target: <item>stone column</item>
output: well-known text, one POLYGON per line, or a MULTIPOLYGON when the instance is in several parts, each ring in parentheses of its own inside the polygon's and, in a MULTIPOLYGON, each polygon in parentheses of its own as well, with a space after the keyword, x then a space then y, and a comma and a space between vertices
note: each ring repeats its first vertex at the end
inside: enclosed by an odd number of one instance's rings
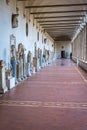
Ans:
POLYGON ((8 89, 6 85, 6 78, 5 69, 5 65, 3 61, 1 59, 0 64, 0 93, 6 93, 4 92, 8 91, 8 89))

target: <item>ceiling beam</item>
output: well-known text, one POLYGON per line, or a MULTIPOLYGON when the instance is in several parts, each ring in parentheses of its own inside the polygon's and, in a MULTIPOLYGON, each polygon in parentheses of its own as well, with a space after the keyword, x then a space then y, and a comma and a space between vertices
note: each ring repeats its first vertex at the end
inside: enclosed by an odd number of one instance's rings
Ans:
POLYGON ((65 28, 69 28, 73 27, 74 28, 78 28, 78 26, 71 26, 65 27, 67 26, 63 26, 61 27, 44 27, 44 29, 56 29, 65 28))
POLYGON ((49 34, 54 36, 57 35, 67 33, 68 34, 72 34, 73 36, 74 32, 73 33, 71 32, 66 32, 62 33, 64 32, 60 32, 54 33, 56 32, 50 33, 46 32, 49 34))
POLYGON ((60 32, 62 33, 55 33, 57 34, 53 33, 55 34, 49 33, 48 33, 50 36, 55 37, 59 35, 65 35, 63 34, 67 35, 67 34, 73 36, 75 34, 73 33, 68 32, 70 33, 67 32, 66 34, 64 33, 60 32))
POLYGON ((54 28, 52 29, 44 29, 45 31, 50 30, 48 31, 53 30, 51 31, 56 30, 60 30, 58 31, 63 30, 73 30, 73 31, 77 29, 75 28, 55 28, 57 29, 54 28))
POLYGON ((43 25, 41 26, 45 27, 58 26, 63 27, 66 26, 64 27, 71 26, 80 26, 80 24, 76 24, 70 23, 72 24, 68 23, 70 24, 58 24, 54 23, 56 24, 49 24, 43 25))
POLYGON ((59 25, 60 26, 56 25, 51 25, 49 26, 44 26, 42 27, 46 28, 59 27, 67 27, 71 26, 69 27, 74 26, 72 27, 81 26, 79 25, 61 25, 63 26, 59 25))
POLYGON ((65 22, 61 23, 62 22, 58 23, 50 23, 50 24, 48 23, 40 24, 42 26, 48 25, 46 26, 51 25, 80 25, 81 22, 65 22))
POLYGON ((78 26, 53 26, 51 27, 43 27, 48 29, 49 28, 68 28, 73 27, 73 28, 78 26))
POLYGON ((64 11, 53 11, 41 12, 32 12, 29 14, 49 14, 62 13, 73 13, 78 12, 76 13, 83 12, 87 12, 87 10, 66 10, 64 11))
MULTIPOLYGON (((61 33, 62 34, 55 34, 57 35, 49 34, 49 35, 56 38, 57 37, 61 35, 65 35, 61 33)), ((71 34, 67 33, 66 35, 73 36, 75 34, 71 34)))
POLYGON ((50 31, 51 32, 47 31, 48 34, 53 34, 53 35, 62 33, 63 34, 70 33, 71 34, 75 34, 75 31, 70 32, 70 30, 65 30, 61 31, 55 31, 57 32, 53 31, 54 32, 50 31))
POLYGON ((81 21, 83 19, 68 19, 66 20, 50 20, 40 21, 36 21, 40 23, 51 22, 60 22, 73 21, 81 21))
POLYGON ((52 31, 47 31, 47 33, 52 34, 63 33, 67 33, 65 32, 70 33, 75 33, 75 31, 66 30, 68 31, 64 30, 65 31, 60 30, 62 31, 58 31, 50 32, 52 31))
MULTIPOLYGON (((63 35, 65 34, 63 33, 58 34, 60 33, 58 33, 54 35, 52 34, 48 34, 53 37, 54 37, 62 35, 63 35)), ((74 34, 68 33, 64 35, 70 35, 73 36, 75 34, 73 33, 74 34)))
POLYGON ((34 19, 48 19, 55 18, 53 19, 60 18, 67 18, 80 17, 85 17, 85 15, 74 15, 70 16, 72 15, 69 15, 65 16, 50 16, 38 17, 34 17, 34 19))
MULTIPOLYGON (((48 30, 47 32, 52 33, 56 32, 54 33, 58 32, 62 32, 64 30, 55 30, 51 31, 53 30, 48 30)), ((71 31, 73 30, 67 30, 67 32, 75 32, 75 30, 71 31)), ((64 32, 66 31, 65 29, 64 32)))
POLYGON ((30 1, 28 0, 16 0, 19 1, 30 1))
POLYGON ((79 3, 77 4, 60 4, 56 5, 58 4, 54 5, 43 5, 31 6, 25 6, 25 8, 49 8, 52 7, 50 8, 55 7, 70 7, 77 6, 75 7, 80 6, 87 6, 87 3, 79 3))
POLYGON ((71 27, 73 28, 62 28, 58 29, 60 28, 52 29, 48 28, 50 29, 44 29, 45 31, 50 30, 48 31, 53 30, 51 31, 56 30, 72 30, 70 29, 75 30, 75 28, 71 27))

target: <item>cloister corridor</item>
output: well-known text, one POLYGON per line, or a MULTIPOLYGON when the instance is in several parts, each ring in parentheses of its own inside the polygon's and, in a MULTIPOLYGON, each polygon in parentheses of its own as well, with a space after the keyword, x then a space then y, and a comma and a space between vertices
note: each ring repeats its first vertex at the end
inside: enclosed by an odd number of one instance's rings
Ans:
POLYGON ((1 96, 0 97, 0 130, 87 130, 87 73, 77 66, 74 62, 69 59, 57 59, 56 61, 37 72, 30 77, 26 79, 15 87, 1 96))

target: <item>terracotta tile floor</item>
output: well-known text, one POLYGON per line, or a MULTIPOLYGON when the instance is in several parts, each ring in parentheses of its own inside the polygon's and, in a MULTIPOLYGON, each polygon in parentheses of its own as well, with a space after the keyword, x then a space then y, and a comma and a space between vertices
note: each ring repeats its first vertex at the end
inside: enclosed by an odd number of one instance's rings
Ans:
POLYGON ((63 60, 58 60, 51 65, 48 66, 43 69, 30 77, 2 96, 0 98, 0 130, 87 130, 87 73, 82 70, 69 60, 65 59, 61 59, 63 60))

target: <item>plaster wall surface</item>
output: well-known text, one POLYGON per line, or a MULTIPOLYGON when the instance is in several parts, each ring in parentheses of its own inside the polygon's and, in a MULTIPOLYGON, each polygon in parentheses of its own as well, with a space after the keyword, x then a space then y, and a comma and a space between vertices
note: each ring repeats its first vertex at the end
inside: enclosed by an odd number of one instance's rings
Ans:
POLYGON ((16 40, 16 52, 18 49, 18 44, 21 43, 23 44, 26 50, 26 56, 29 50, 31 51, 33 56, 34 56, 34 52, 35 48, 34 50, 35 43, 37 44, 37 48, 43 49, 42 50, 42 54, 44 49, 44 48, 51 51, 52 53, 54 50, 53 46, 54 42, 49 35, 44 33, 45 32, 42 32, 39 26, 39 24, 38 26, 35 20, 34 21, 34 26, 33 23, 33 17, 31 14, 30 18, 30 22, 29 19, 29 14, 25 9, 24 11, 24 6, 23 2, 17 2, 16 4, 16 0, 14 0, 10 1, 7 5, 6 2, 6 0, 0 0, 0 20, 1 18, 0 27, 0 60, 4 60, 4 63, 5 61, 7 68, 9 63, 10 65, 10 36, 13 35, 15 36, 16 40), (18 18, 18 27, 16 28, 12 28, 12 14, 16 14, 17 13, 16 8, 17 7, 19 8, 18 15, 19 13, 18 18), (28 36, 26 36, 26 21, 28 24, 28 36), (39 39, 38 41, 37 34, 39 31, 39 39), (47 38, 46 43, 44 43, 44 38, 47 38), (36 27, 37 25, 38 27, 38 28, 36 27), (25 13, 25 18, 24 16, 25 13))

